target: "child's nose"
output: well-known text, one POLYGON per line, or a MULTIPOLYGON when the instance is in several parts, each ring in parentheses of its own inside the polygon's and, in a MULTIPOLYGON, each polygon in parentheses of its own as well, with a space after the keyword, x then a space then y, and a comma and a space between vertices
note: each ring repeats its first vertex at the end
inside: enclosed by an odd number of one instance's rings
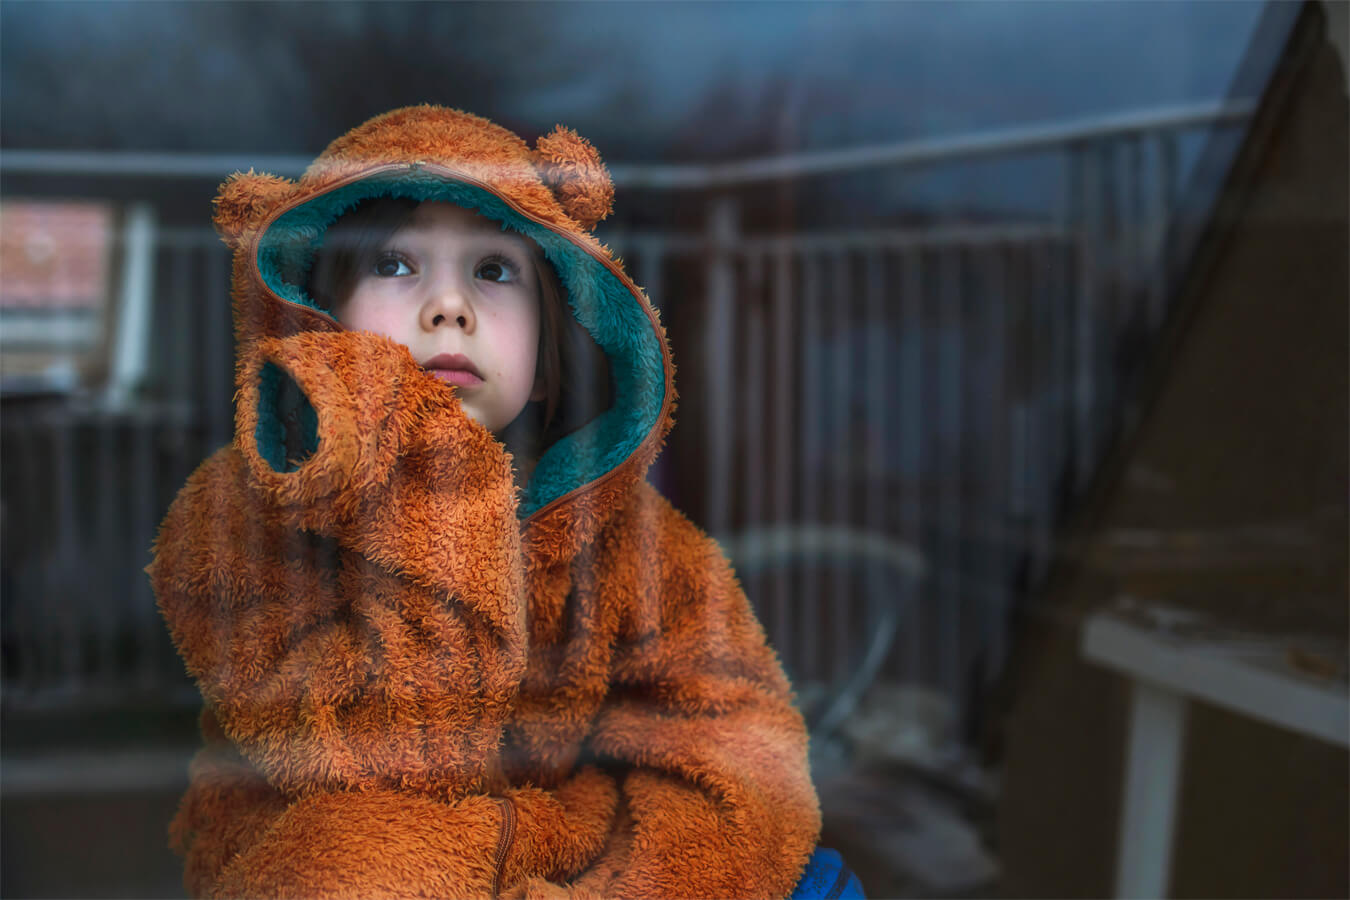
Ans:
POLYGON ((428 285, 428 294, 422 306, 420 318, 423 329, 431 330, 448 325, 459 328, 467 332, 471 332, 475 324, 473 305, 469 297, 467 288, 453 279, 445 279, 428 285))

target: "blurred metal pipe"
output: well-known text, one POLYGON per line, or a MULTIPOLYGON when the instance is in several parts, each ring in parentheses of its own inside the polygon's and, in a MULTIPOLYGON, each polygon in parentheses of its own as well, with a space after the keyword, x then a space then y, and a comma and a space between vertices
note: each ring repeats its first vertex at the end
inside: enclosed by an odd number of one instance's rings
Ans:
MULTIPOLYGON (((846 251, 838 251, 830 257, 830 296, 823 298, 828 310, 827 333, 832 332, 836 342, 829 373, 830 397, 828 402, 833 432, 827 484, 830 524, 844 529, 851 525, 851 495, 855 482, 853 477, 860 448, 851 445, 851 440, 860 431, 854 429, 853 401, 859 386, 853 382, 854 344, 857 305, 852 294, 849 268, 850 261, 846 251)), ((853 601, 849 571, 841 567, 832 569, 828 596, 821 598, 829 605, 833 638, 831 671, 819 673, 828 684, 841 684, 846 678, 852 655, 850 644, 853 619, 851 612, 853 601)), ((814 616, 819 617, 820 611, 812 610, 814 616)))
MULTIPOLYGON (((794 413, 801 413, 795 401, 797 395, 799 371, 795 364, 793 348, 796 318, 793 314, 792 260, 786 248, 773 253, 771 301, 774 355, 773 402, 775 477, 772 492, 773 498, 771 522, 776 526, 786 526, 792 519, 793 487, 797 482, 794 467, 796 456, 792 438, 794 413)), ((774 576, 775 646, 785 653, 790 641, 789 611, 795 584, 781 568, 774 576)), ((785 542, 776 550, 785 557, 788 549, 785 542)))
POLYGON ((1135 110, 1122 113, 946 137, 898 142, 707 165, 615 165, 610 168, 617 186, 669 189, 719 187, 880 167, 916 167, 994 155, 1009 155, 1056 149, 1078 142, 1120 138, 1161 130, 1172 130, 1240 122, 1254 114, 1255 99, 1135 110))
POLYGON ((1077 243, 1079 248, 1078 282, 1075 290, 1074 379, 1075 462, 1074 466, 1075 488, 1080 490, 1085 487, 1094 470, 1096 441, 1094 408, 1096 403, 1096 343, 1097 305, 1100 299, 1097 254, 1102 238, 1100 207, 1101 192, 1100 159, 1093 146, 1079 148, 1071 157, 1071 168, 1078 174, 1073 183, 1076 190, 1075 223, 1080 233, 1077 243))
MULTIPOLYGON (((947 137, 905 141, 715 164, 683 165, 614 164, 609 167, 616 186, 627 188, 700 189, 881 167, 915 167, 993 155, 1008 155, 1054 149, 1077 142, 1132 136, 1159 130, 1172 130, 1241 122, 1254 113, 1255 99, 1154 108, 947 137)), ((290 177, 300 176, 312 161, 305 156, 37 150, 6 150, 0 153, 0 171, 9 174, 41 174, 222 179, 232 172, 255 170, 290 177)))
POLYGON ((1149 192, 1149 247, 1151 258, 1151 277, 1149 281, 1149 298, 1148 321, 1151 334, 1161 327, 1166 315, 1167 288, 1170 254, 1166 239, 1170 220, 1175 207, 1177 195, 1178 149, 1176 136, 1170 133, 1160 132, 1155 135, 1154 143, 1156 156, 1152 188, 1149 192))
MULTIPOLYGON (((746 287, 736 306, 745 313, 745 370, 742 378, 745 416, 762 409, 766 399, 766 305, 763 298, 765 260, 761 254, 747 258, 746 287)), ((751 527, 759 526, 764 520, 765 481, 768 475, 764 429, 755 424, 743 430, 746 448, 745 454, 737 454, 744 466, 742 480, 744 484, 745 511, 741 519, 751 527)))
MULTIPOLYGON (((822 525, 820 475, 825 452, 821 423, 826 411, 822 387, 821 343, 819 337, 822 331, 824 293, 820 259, 813 255, 804 255, 802 272, 801 343, 801 415, 799 420, 802 461, 798 485, 803 500, 798 524, 807 528, 822 525)), ((819 676, 822 650, 815 604, 820 592, 820 573, 814 572, 805 582, 798 585, 798 596, 802 598, 803 613, 801 621, 809 624, 797 634, 799 670, 813 677, 819 676)))
POLYGON ((734 198, 724 197, 713 201, 708 222, 709 239, 713 249, 707 272, 707 328, 704 345, 705 371, 708 377, 705 397, 708 432, 707 484, 705 524, 709 531, 718 532, 724 530, 729 520, 735 431, 734 415, 736 292, 735 266, 729 248, 734 244, 738 230, 738 209, 734 198))
POLYGON ((147 202, 138 202, 129 208, 123 228, 123 261, 112 356, 112 371, 104 400, 112 409, 125 409, 132 403, 146 376, 154 297, 155 215, 153 207, 147 202))
POLYGON ((0 173, 6 174, 170 178, 206 178, 222 180, 231 173, 256 171, 291 177, 301 175, 311 162, 311 158, 296 156, 211 154, 131 151, 123 152, 44 150, 5 150, 0 151, 0 173))
MULTIPOLYGON (((985 320, 987 330, 986 345, 992 382, 986 385, 986 392, 993 394, 993 401, 976 408, 987 409, 989 441, 982 454, 988 485, 978 508, 986 510, 998 529, 1007 530, 1011 525, 1010 474, 1025 485, 1027 454, 1023 452, 1023 469, 1011 474, 1005 465, 1010 454, 1008 419, 999 413, 1009 408, 1009 359, 1026 374, 1019 386, 1028 394, 1034 394, 1034 363, 1037 357, 1029 353, 1030 347, 1014 346, 1016 339, 1032 329, 1011 330, 1008 323, 1033 321, 1034 299, 1029 292, 1019 294, 1013 286, 1011 248, 998 247, 987 253, 979 262, 987 292, 983 301, 989 308, 976 312, 975 321, 985 320)), ((980 541, 982 564, 978 570, 997 587, 975 604, 979 617, 978 640, 987 654, 983 675, 987 681, 1001 670, 1004 655, 1006 611, 1010 602, 1007 559, 1012 556, 1006 540, 980 541)), ((1019 436, 1026 451, 1026 415, 1021 416, 1019 436)), ((1025 397, 1014 400, 1025 411, 1025 397)), ((982 647, 974 647, 971 654, 977 654, 982 647)))
MULTIPOLYGON (((916 547, 922 546, 922 520, 923 502, 922 479, 924 434, 923 385, 923 254, 918 248, 911 247, 901 252, 901 335, 914 335, 914 350, 902 356, 900 417, 901 467, 904 492, 901 497, 901 515, 900 538, 916 547)), ((924 670, 924 644, 921 624, 920 601, 928 588, 924 583, 916 579, 902 585, 902 609, 909 616, 901 669, 904 682, 919 683, 924 670)))
POLYGON ((944 249, 938 261, 938 334, 936 434, 934 443, 942 455, 937 465, 938 521, 935 556, 939 561, 937 568, 945 577, 937 580, 937 632, 942 650, 938 662, 938 685, 952 698, 962 696, 961 621, 964 606, 962 588, 962 482, 964 477, 961 441, 964 411, 962 394, 964 361, 966 350, 962 305, 963 250, 959 247, 944 249))

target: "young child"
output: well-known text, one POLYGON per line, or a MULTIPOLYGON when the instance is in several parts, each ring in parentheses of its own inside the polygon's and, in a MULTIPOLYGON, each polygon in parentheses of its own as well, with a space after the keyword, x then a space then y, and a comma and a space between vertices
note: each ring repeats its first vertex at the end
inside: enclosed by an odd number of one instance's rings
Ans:
MULTIPOLYGON (((672 422, 673 371, 663 332, 647 299, 590 231, 609 212, 613 188, 596 152, 562 127, 529 146, 511 132, 463 112, 421 105, 383 114, 334 141, 298 182, 248 172, 222 185, 214 221, 232 250, 237 357, 236 437, 193 473, 164 520, 149 573, 175 642, 205 696, 202 749, 171 833, 193 895, 224 897, 784 897, 800 882, 821 823, 807 764, 805 730, 780 667, 720 550, 642 480, 672 422)), ((837 893, 846 880, 824 871, 818 854, 806 877, 837 893)))

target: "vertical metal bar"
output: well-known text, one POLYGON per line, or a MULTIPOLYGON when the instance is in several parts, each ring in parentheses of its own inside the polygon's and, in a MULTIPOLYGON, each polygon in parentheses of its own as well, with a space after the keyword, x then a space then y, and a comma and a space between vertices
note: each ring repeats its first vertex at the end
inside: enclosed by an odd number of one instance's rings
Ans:
POLYGON ((732 252, 737 239, 738 211, 735 200, 729 197, 719 197, 713 201, 708 222, 708 232, 711 251, 708 266, 708 309, 705 339, 705 404, 708 426, 706 526, 714 534, 725 534, 729 521, 733 445, 733 393, 736 339, 735 276, 732 252))
MULTIPOLYGON (((1062 175, 1053 220, 1061 235, 1052 239, 1047 247, 1045 280, 1049 303, 1047 336, 1049 345, 1050 369, 1045 388, 1051 431, 1045 444, 1047 459, 1042 471, 1046 481, 1043 487, 1047 518, 1056 513, 1063 487, 1074 480, 1072 447, 1075 439, 1073 409, 1075 394, 1074 361, 1074 274, 1076 238, 1077 173, 1072 149, 1067 149, 1061 157, 1062 175)), ((1046 544, 1040 547, 1042 565, 1047 566, 1054 553, 1054 547, 1046 544)))
MULTIPOLYGON (((863 326, 866 334, 864 353, 865 434, 868 438, 865 450, 864 519, 867 534, 879 536, 887 532, 882 505, 889 498, 890 488, 885 464, 889 447, 888 436, 890 417, 884 403, 888 390, 885 361, 886 343, 890 330, 885 307, 886 276, 884 262, 879 251, 873 250, 866 255, 864 262, 865 281, 863 326)), ((872 629, 883 613, 878 607, 895 601, 891 593, 900 586, 886 584, 876 564, 869 561, 863 574, 864 603, 862 607, 863 617, 859 627, 859 647, 863 646, 872 629)))
POLYGON ((1165 208, 1169 211, 1175 209, 1178 200, 1180 189, 1179 136, 1175 130, 1164 135, 1161 140, 1160 178, 1164 192, 1165 208))
MULTIPOLYGON (((744 512, 741 516, 740 533, 764 533, 764 481, 766 468, 764 461, 764 411, 768 401, 764 365, 767 324, 764 320, 764 257, 751 250, 745 259, 745 282, 737 306, 744 318, 745 344, 744 372, 740 380, 742 420, 739 425, 745 448, 741 461, 740 487, 744 497, 744 512)), ((741 577, 762 623, 768 614, 767 588, 763 573, 757 572, 752 575, 742 572, 741 577)))
MULTIPOLYGON (((763 292, 764 278, 764 261, 762 255, 754 254, 747 257, 746 285, 738 305, 743 312, 745 323, 745 352, 742 407, 745 411, 741 425, 745 449, 742 462, 743 474, 740 480, 744 494, 744 513, 741 519, 741 531, 753 533, 760 532, 764 525, 764 504, 766 471, 763 411, 767 406, 765 367, 766 322, 763 292)), ((757 613, 763 622, 768 611, 767 585, 762 573, 756 573, 752 576, 742 573, 745 589, 749 591, 757 613)))
POLYGON ((1100 217, 1098 259, 1104 263, 1098 269, 1098 321, 1096 332, 1095 358, 1096 362, 1094 413, 1094 448, 1099 457, 1103 450, 1105 437, 1119 409, 1118 384, 1115 348, 1121 333, 1122 321, 1121 278, 1123 256, 1121 250, 1122 239, 1120 185, 1118 158, 1115 142, 1100 141, 1098 145, 1100 188, 1100 217))
POLYGON ((198 294, 193 285, 193 257, 191 244, 182 243, 169 249, 170 271, 170 289, 164 300, 163 314, 166 319, 166 334, 169 346, 160 348, 173 375, 165 385, 175 404, 190 404, 196 395, 196 386, 200 376, 194 353, 188 354, 188 349, 194 347, 191 309, 198 294))
MULTIPOLYGON (((1032 397, 1011 402, 1008 409, 1008 493, 1007 502, 1008 520, 1007 533, 1010 544, 1014 543, 1016 550, 1033 557, 1036 549, 1032 544, 1031 532, 1034 515, 1030 474, 1030 457, 1032 453, 1030 435, 1036 399, 1032 397)), ((1014 345, 1013 351, 1021 349, 1014 345)))
MULTIPOLYGON (((901 501, 901 537, 914 548, 923 548, 922 532, 924 462, 923 453, 925 417, 923 398, 923 349, 924 343, 922 250, 917 247, 908 247, 901 254, 901 327, 902 345, 905 349, 901 362, 901 401, 900 456, 905 488, 901 501)), ((905 630, 902 681, 909 683, 921 682, 925 663, 920 599, 928 592, 932 569, 930 564, 926 570, 930 577, 913 580, 902 586, 900 594, 905 609, 900 623, 905 630)))
POLYGON ((107 404, 114 409, 124 408, 131 400, 144 379, 148 362, 151 322, 151 307, 154 289, 155 218, 153 208, 149 203, 141 202, 130 206, 122 232, 124 255, 117 320, 111 357, 111 369, 107 393, 107 404))
MULTIPOLYGON (((96 526, 93 533, 93 552, 88 554, 84 569, 89 573, 91 586, 96 585, 106 590, 117 583, 114 574, 123 571, 128 562, 125 552, 126 527, 123 518, 126 497, 118 488, 122 484, 117 421, 109 415, 102 415, 92 423, 96 434, 94 467, 98 474, 93 494, 92 512, 96 526)), ((117 596, 99 598, 94 604, 91 626, 95 629, 92 644, 94 655, 92 662, 93 678, 97 684, 111 684, 117 681, 117 647, 118 629, 124 622, 117 596)))
POLYGON ((1026 475, 1024 480, 1027 516, 1026 545, 1030 583, 1037 583, 1045 560, 1051 499, 1050 474, 1054 471, 1048 458, 1048 450, 1056 437, 1055 423, 1058 417, 1053 393, 1058 375, 1056 338, 1058 329, 1053 280, 1055 265, 1052 242, 1037 241, 1028 248, 1029 261, 1027 286, 1029 301, 1035 313, 1029 353, 1034 361, 1033 391, 1030 401, 1025 442, 1026 475))
MULTIPOLYGON (((988 428, 991 440, 986 448, 987 471, 991 474, 987 498, 982 504, 990 518, 985 527, 989 535, 982 543, 986 549, 985 577, 989 587, 976 606, 980 611, 979 637, 985 651, 985 678, 992 679, 1002 666, 1004 643, 1003 625, 1007 604, 1007 561, 1012 518, 1009 514, 1007 459, 1009 455, 1006 410, 1010 408, 1008 359, 1025 371, 1032 367, 1035 357, 1005 352, 1009 336, 1009 321, 1024 322, 1030 313, 1029 294, 1013 287, 1006 255, 1010 251, 1001 244, 993 244, 990 249, 987 270, 987 293, 982 302, 989 304, 987 342, 992 382, 986 408, 990 417, 988 428), (1017 303, 1018 309, 1010 315, 1008 306, 1017 303)), ((1028 375, 1020 386, 1023 391, 1030 392, 1033 379, 1028 375)), ((1018 472, 1015 477, 1022 480, 1026 473, 1018 472)))
POLYGON ((1146 235, 1146 193, 1144 173, 1144 147, 1140 136, 1132 137, 1127 145, 1129 210, 1127 215, 1129 240, 1128 249, 1129 270, 1128 275, 1128 285, 1129 309, 1127 318, 1132 328, 1147 324, 1148 277, 1150 261, 1148 257, 1146 235))
POLYGON ((962 269, 962 248, 958 245, 941 250, 939 294, 941 328, 938 368, 938 407, 939 433, 943 448, 939 479, 938 551, 939 555, 938 645, 939 651, 938 682, 941 689, 953 703, 960 695, 960 626, 963 601, 960 545, 963 534, 961 516, 962 457, 963 447, 961 381, 963 364, 962 269))
POLYGON ((1075 495, 1085 487, 1095 467, 1096 453, 1094 404, 1096 400, 1095 368, 1096 310, 1100 300, 1097 259, 1100 236, 1100 163, 1094 147, 1090 145, 1076 147, 1074 159, 1079 178, 1075 178, 1077 215, 1078 279, 1076 286, 1074 407, 1075 439, 1075 495))
MULTIPOLYGON (((17 693, 31 696, 39 690, 42 684, 48 630, 50 594, 55 592, 52 575, 60 566, 54 559, 55 548, 38 544, 33 558, 16 567, 16 583, 13 596, 6 601, 12 605, 14 631, 10 636, 14 640, 18 666, 14 684, 5 683, 6 697, 15 688, 17 693)), ((57 508, 52 491, 55 459, 54 448, 54 431, 47 417, 40 414, 17 412, 5 416, 5 433, 17 439, 19 461, 6 457, 5 464, 16 465, 29 476, 18 480, 22 493, 11 508, 23 510, 40 519, 53 533, 58 523, 54 522, 53 510, 57 508)))
MULTIPOLYGON (((850 446, 853 436, 864 431, 855 420, 851 374, 854 336, 858 333, 849 275, 849 259, 846 251, 840 250, 832 255, 830 262, 832 276, 830 293, 824 300, 828 313, 834 348, 831 370, 831 385, 827 402, 833 413, 829 488, 831 495, 830 518, 835 527, 845 529, 850 526, 851 493, 855 487, 854 461, 858 455, 858 448, 850 446)), ((834 640, 829 679, 836 687, 843 684, 856 651, 850 651, 853 623, 851 608, 853 601, 848 568, 837 563, 831 566, 832 582, 826 602, 834 640)))
POLYGON ((81 537, 78 530, 79 514, 76 482, 78 445, 75 433, 77 424, 63 411, 52 418, 54 465, 57 548, 42 600, 49 624, 47 639, 50 643, 51 672, 45 688, 72 689, 78 687, 81 658, 81 619, 78 605, 83 586, 77 579, 82 570, 81 537))
POLYGON ((1055 473, 1057 490, 1053 500, 1057 507, 1066 489, 1070 490, 1074 481, 1073 450, 1076 432, 1074 412, 1075 392, 1075 370, 1076 302, 1074 270, 1076 263, 1076 240, 1068 234, 1055 244, 1051 275, 1052 282, 1051 293, 1054 300, 1054 315, 1053 342, 1055 358, 1054 392, 1055 432, 1051 445, 1056 453, 1051 471, 1055 473))
POLYGON ((1174 133, 1155 132, 1154 137, 1155 161, 1150 197, 1149 228, 1151 263, 1151 277, 1149 281, 1149 298, 1148 321, 1150 333, 1155 333, 1162 325, 1166 316, 1169 265, 1170 261, 1166 239, 1175 197, 1174 193, 1177 161, 1176 138, 1174 133))
MULTIPOLYGON (((201 388, 202 370, 198 352, 192 350, 200 316, 197 298, 206 294, 201 288, 203 258, 199 249, 202 240, 193 234, 170 249, 170 293, 165 299, 169 324, 166 334, 171 348, 160 348, 175 377, 169 380, 173 386, 166 392, 173 400, 169 421, 165 425, 165 436, 170 439, 173 452, 167 469, 172 473, 170 482, 175 488, 183 482, 197 462, 201 451, 203 432, 201 428, 207 413, 200 406, 203 395, 201 388)), ((203 235, 208 240, 215 235, 203 235)), ((157 512, 164 513, 162 506, 157 512)))
POLYGON ((653 307, 660 310, 663 296, 662 284, 665 251, 664 242, 659 236, 646 238, 641 242, 639 259, 638 272, 643 287, 653 307))
POLYGON ((164 669, 158 652, 162 628, 148 580, 143 570, 148 561, 149 550, 155 526, 155 473, 158 468, 153 457, 155 449, 154 418, 142 415, 134 418, 129 424, 132 432, 131 451, 131 495, 126 500, 132 511, 131 527, 132 545, 128 557, 131 562, 127 594, 129 605, 128 632, 134 635, 141 683, 146 688, 157 687, 157 675, 164 669))
MULTIPOLYGON (((773 407, 774 439, 773 523, 780 538, 774 553, 776 558, 785 559, 787 527, 792 518, 792 487, 796 482, 793 428, 794 414, 799 411, 794 403, 800 371, 794 358, 796 317, 793 313, 790 250, 782 245, 773 256, 772 319, 774 352, 773 407)), ((795 580, 789 579, 783 567, 778 567, 772 588, 774 600, 775 644, 780 653, 790 654, 790 611, 791 593, 796 587, 795 580)))
MULTIPOLYGON (((820 468, 823 462, 822 429, 826 414, 822 403, 821 378, 822 288, 819 259, 807 252, 803 259, 803 301, 801 313, 802 329, 802 397, 800 427, 803 460, 801 486, 802 508, 801 523, 808 528, 820 526, 819 500, 820 468)), ((796 643, 799 647, 803 673, 812 680, 821 678, 817 616, 819 607, 820 579, 814 576, 801 582, 802 607, 796 643)))
MULTIPOLYGON (((38 563, 37 554, 30 554, 14 567, 12 583, 0 614, 0 624, 10 643, 6 665, 14 674, 0 681, 0 700, 7 700, 23 693, 27 687, 33 642, 30 608, 33 604, 26 587, 30 582, 29 574, 38 563)), ((31 486, 39 478, 35 463, 39 454, 33 449, 34 431, 28 416, 9 414, 0 435, 0 458, 9 466, 25 473, 27 477, 16 486, 14 494, 5 499, 8 510, 36 510, 42 507, 29 500, 31 486)))
POLYGON ((209 453, 230 440, 233 430, 232 376, 233 320, 230 300, 229 253, 222 247, 208 246, 205 251, 203 296, 208 298, 203 305, 189 304, 196 317, 197 346, 202 348, 203 383, 202 412, 206 425, 207 449, 209 453))
POLYGON ((765 369, 765 305, 763 301, 764 261, 763 256, 757 254, 747 260, 747 287, 745 299, 739 306, 744 312, 746 322, 745 335, 744 416, 745 440, 747 465, 744 474, 745 505, 744 528, 759 529, 764 524, 765 466, 765 452, 763 422, 758 420, 750 421, 751 417, 757 417, 766 404, 765 369))

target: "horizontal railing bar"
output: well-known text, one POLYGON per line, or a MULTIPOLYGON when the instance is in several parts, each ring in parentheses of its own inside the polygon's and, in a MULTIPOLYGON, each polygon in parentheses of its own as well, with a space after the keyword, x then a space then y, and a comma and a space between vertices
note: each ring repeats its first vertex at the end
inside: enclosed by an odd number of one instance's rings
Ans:
POLYGON ((1061 226, 1030 224, 1026 225, 952 225, 918 228, 821 232, 804 232, 776 235, 739 235, 728 242, 713 241, 704 235, 643 232, 622 232, 604 235, 605 241, 622 252, 641 251, 657 244, 665 255, 702 252, 797 253, 846 250, 904 249, 939 246, 943 247, 1067 240, 1073 237, 1071 231, 1061 226))
MULTIPOLYGON (((885 166, 914 167, 990 155, 1025 153, 1080 142, 1135 135, 1156 131, 1241 122, 1255 110, 1255 100, 1236 101, 1145 109, 1062 122, 1047 123, 959 135, 711 164, 615 164, 609 168, 617 186, 663 189, 691 189, 730 186, 784 178, 828 174, 885 166)), ((290 177, 301 175, 311 162, 308 157, 287 155, 203 154, 135 151, 117 152, 16 149, 0 151, 0 173, 222 179, 231 172, 254 170, 290 177)))
POLYGON ((1032 125, 950 137, 925 139, 716 164, 668 166, 638 165, 611 167, 617 184, 627 187, 680 188, 721 187, 775 179, 835 173, 886 166, 914 167, 990 155, 1026 153, 1075 143, 1136 135, 1150 132, 1238 122, 1248 118, 1255 109, 1255 101, 1244 100, 1126 112, 1063 123, 1032 125))
MULTIPOLYGON (((1065 226, 1030 223, 956 224, 863 230, 855 229, 826 232, 803 232, 738 236, 731 244, 716 244, 720 251, 749 249, 756 252, 794 250, 876 249, 958 244, 977 244, 1069 239, 1074 236, 1065 226)), ((705 234, 695 232, 678 233, 647 230, 636 231, 626 230, 605 232, 599 234, 605 242, 626 252, 671 254, 707 251, 714 245, 705 234)), ((220 243, 220 236, 209 226, 170 226, 157 229, 155 239, 160 247, 171 249, 216 248, 220 243)))
POLYGON ((254 171, 292 177, 301 175, 312 161, 308 157, 283 155, 259 155, 133 151, 5 150, 0 150, 0 173, 5 174, 169 178, 200 178, 222 180, 233 172, 254 171))
POLYGON ((19 407, 5 412, 5 427, 7 431, 19 428, 62 428, 76 426, 164 426, 193 427, 202 419, 202 412, 190 402, 139 398, 134 405, 114 406, 107 403, 104 395, 96 390, 81 390, 68 393, 61 403, 26 409, 19 407))

